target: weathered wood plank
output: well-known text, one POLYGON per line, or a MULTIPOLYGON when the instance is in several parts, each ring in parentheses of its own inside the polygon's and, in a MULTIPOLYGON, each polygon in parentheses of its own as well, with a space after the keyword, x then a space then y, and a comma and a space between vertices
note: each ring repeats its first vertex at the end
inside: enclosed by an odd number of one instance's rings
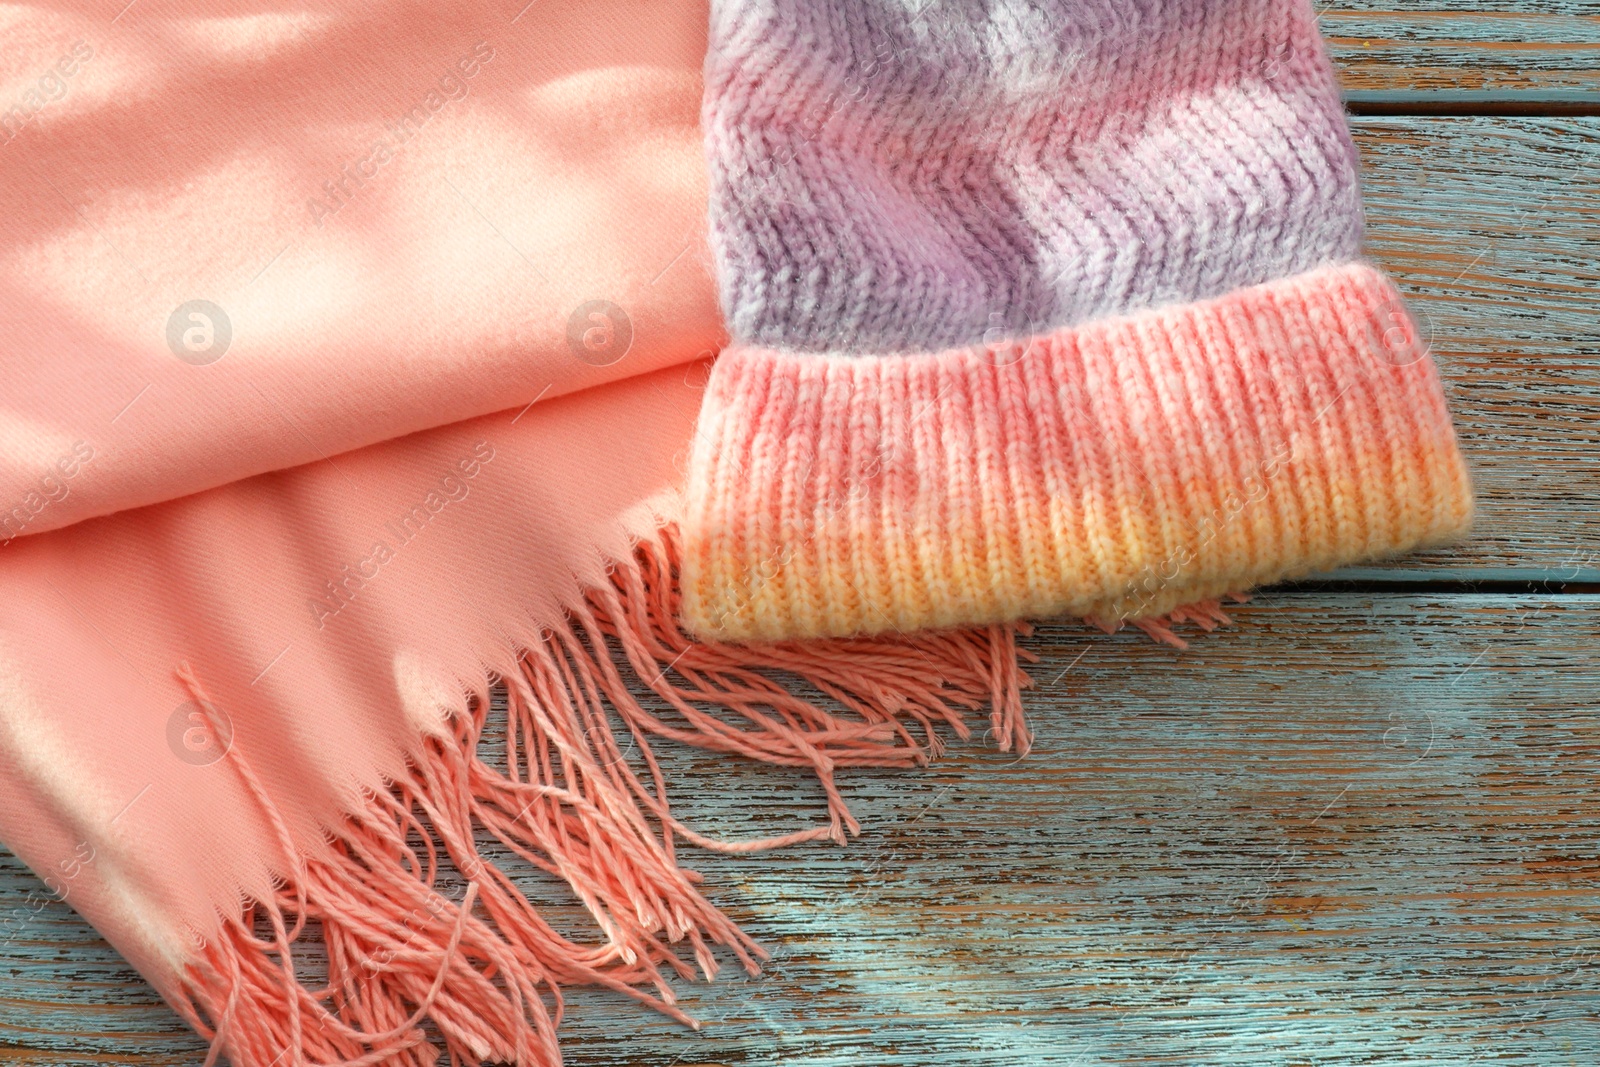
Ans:
MULTIPOLYGON (((1375 15, 1394 13, 1429 16, 1461 11, 1462 5, 1456 0, 1315 0, 1318 14, 1330 12, 1375 15)), ((1480 6, 1495 14, 1510 17, 1591 16, 1596 14, 1589 0, 1493 0, 1480 6)))
POLYGON ((1491 91, 1501 94, 1582 93, 1600 103, 1600 12, 1581 0, 1544 4, 1495 3, 1492 10, 1463 10, 1464 5, 1433 2, 1398 3, 1391 0, 1369 3, 1341 0, 1321 6, 1321 24, 1347 91, 1359 98, 1368 93, 1491 91))
MULTIPOLYGON (((1236 631, 1202 637, 1186 655, 1125 635, 1110 639, 1071 625, 1047 626, 1037 637, 1036 752, 1022 762, 967 744, 926 772, 848 773, 842 784, 867 832, 848 849, 816 845, 753 858, 695 856, 713 895, 776 952, 768 977, 683 988, 685 1002, 712 1025, 696 1036, 607 994, 576 994, 565 1031, 570 1065, 798 1062, 833 1065, 1173 1063, 1384 1064, 1584 1064, 1600 1056, 1600 934, 1600 653, 1600 598, 1277 595, 1238 610, 1236 631)), ((166 1067, 197 1062, 200 1047, 64 905, 49 904, 0 950, 0 1043, 19 1047, 0 1061, 58 1066, 110 1062, 166 1067)), ((674 752, 681 808, 695 826, 732 837, 815 820, 818 790, 791 773, 674 752)), ((0 865, 0 900, 16 906, 32 883, 12 860, 0 865)))
POLYGON ((1500 118, 1363 118, 1353 123, 1364 158, 1371 250, 1410 293, 1447 378, 1462 443, 1475 470, 1482 506, 1476 537, 1466 547, 1406 560, 1404 569, 1460 574, 1471 568, 1526 568, 1550 577, 1600 574, 1600 319, 1594 299, 1600 283, 1600 127, 1598 119, 1515 120, 1500 118))

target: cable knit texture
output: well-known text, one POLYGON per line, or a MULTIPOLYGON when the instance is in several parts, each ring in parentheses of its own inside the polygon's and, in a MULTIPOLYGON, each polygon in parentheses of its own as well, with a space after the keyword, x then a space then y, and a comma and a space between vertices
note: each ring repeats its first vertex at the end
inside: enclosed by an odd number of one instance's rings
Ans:
POLYGON ((1472 500, 1432 362, 1397 292, 1360 258, 1362 219, 1355 154, 1309 2, 1289 0, 742 0, 714 3, 704 116, 712 179, 711 233, 732 344, 714 368, 690 465, 684 568, 685 619, 695 631, 737 640, 855 634, 996 621, 1064 611, 1137 619, 1225 591, 1448 538, 1466 527, 1472 500))

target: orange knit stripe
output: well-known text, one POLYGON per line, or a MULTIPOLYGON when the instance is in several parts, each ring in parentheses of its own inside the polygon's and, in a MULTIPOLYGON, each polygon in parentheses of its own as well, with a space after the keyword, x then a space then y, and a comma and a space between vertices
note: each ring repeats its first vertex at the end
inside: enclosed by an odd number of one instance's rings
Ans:
POLYGON ((814 356, 735 346, 715 365, 691 461, 683 572, 685 621, 699 634, 737 640, 850 635, 962 626, 1065 613, 1131 620, 1163 614, 1182 604, 1455 537, 1471 522, 1472 496, 1436 371, 1389 280, 1369 265, 1354 262, 1202 302, 1093 323, 1003 346, 889 357, 814 356))

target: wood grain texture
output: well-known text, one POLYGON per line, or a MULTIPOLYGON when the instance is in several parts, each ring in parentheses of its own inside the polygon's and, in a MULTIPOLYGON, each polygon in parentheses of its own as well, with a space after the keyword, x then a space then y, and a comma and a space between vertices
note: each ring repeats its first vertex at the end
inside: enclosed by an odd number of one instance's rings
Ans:
POLYGON ((1473 568, 1521 569, 1546 577, 1600 574, 1600 386, 1600 149, 1600 119, 1510 119, 1496 118, 1362 118, 1353 123, 1364 161, 1371 252, 1409 294, 1445 375, 1459 432, 1475 476, 1481 503, 1481 521, 1470 545, 1407 559, 1398 569, 1462 574, 1473 568))
MULTIPOLYGON (((1201 637, 1186 654, 1061 623, 1040 630, 1031 713, 1041 735, 1036 753, 1019 763, 970 744, 923 773, 851 773, 843 784, 868 832, 848 850, 819 845, 745 860, 696 855, 711 892, 776 954, 767 976, 683 989, 686 1002, 712 1025, 697 1036, 604 994, 575 994, 564 1038, 573 1066, 803 1063, 807 1065, 1214 1064, 1340 1067, 1363 1063, 1593 1065, 1600 1056, 1600 594, 1505 595, 1447 591, 1446 582, 1600 579, 1600 119, 1360 118, 1353 123, 1365 162, 1372 252, 1410 291, 1442 365, 1484 507, 1470 544, 1342 574, 1356 589, 1270 593, 1238 611, 1235 631, 1201 637)), ((1600 94, 1600 9, 1587 0, 1494 0, 1491 11, 1435 0, 1340 0, 1318 6, 1352 99, 1537 99, 1600 94)), ((0 850, 0 1064, 193 1066, 204 1048, 92 930, 0 850)), ((815 787, 787 773, 678 752, 680 804, 698 827, 729 836, 759 836, 815 819, 815 787)), ((544 886, 552 916, 578 930, 580 917, 558 886, 544 886)))
POLYGON ((1353 3, 1347 0, 1320 6, 1322 27, 1348 93, 1493 91, 1504 94, 1584 93, 1600 101, 1600 11, 1584 3, 1530 4, 1496 3, 1488 10, 1463 9, 1469 5, 1434 3, 1353 3))
MULTIPOLYGON (((768 976, 683 987, 685 1002, 712 1025, 697 1036, 607 993, 574 995, 564 1035, 572 1067, 797 1062, 818 1066, 934 1064, 1464 1064, 1477 1049, 1493 1064, 1594 1064, 1600 1051, 1600 670, 1600 596, 1326 596, 1273 595, 1237 611, 1234 631, 1200 637, 1187 655, 1124 634, 1110 639, 1077 626, 1051 625, 1034 637, 1038 748, 1022 762, 969 743, 926 772, 848 773, 842 786, 868 830, 852 847, 809 846, 752 858, 694 855, 711 893, 776 953, 768 976)), ((4 948, 0 1027, 14 1063, 192 1065, 201 1047, 62 904, 48 904, 4 948)), ((676 750, 668 755, 684 814, 699 828, 733 838, 816 821, 819 790, 796 774, 676 750)), ((12 861, 0 869, 0 899, 19 902, 32 882, 12 861)), ((564 890, 532 882, 561 924, 575 918, 564 890)))

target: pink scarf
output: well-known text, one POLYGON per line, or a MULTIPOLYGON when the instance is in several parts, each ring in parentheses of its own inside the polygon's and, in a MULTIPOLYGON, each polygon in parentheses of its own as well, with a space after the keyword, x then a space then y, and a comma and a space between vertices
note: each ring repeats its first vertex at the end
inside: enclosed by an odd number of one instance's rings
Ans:
POLYGON ((716 971, 715 944, 752 970, 762 954, 704 896, 674 845, 751 849, 781 842, 711 842, 675 822, 649 746, 673 741, 815 772, 828 791, 828 819, 785 840, 841 839, 856 829, 832 785, 836 767, 919 764, 938 747, 928 728, 995 700, 1003 731, 1016 731, 1018 675, 1009 628, 840 647, 694 645, 676 626, 670 526, 706 369, 722 335, 704 244, 705 184, 698 120, 706 13, 699 4, 533 5, 514 22, 500 8, 239 14, 197 18, 150 3, 119 18, 35 8, 6 30, 8 75, 32 74, 45 102, 0 150, 4 175, 0 486, 10 522, 0 560, 0 838, 97 927, 234 1064, 433 1063, 424 1016, 460 1062, 556 1063, 561 986, 609 985, 675 1015, 666 975, 716 971), (567 884, 595 919, 585 939, 559 936, 510 877, 478 860, 473 833, 492 835, 567 884), (496 759, 476 751, 496 679, 509 695, 510 750, 496 759), (324 989, 296 969, 296 943, 308 922, 322 926, 330 973, 324 989), (575 309, 595 299, 627 311, 632 345, 623 346, 575 309), (788 670, 821 691, 812 698, 757 671, 788 670), (466 899, 436 883, 445 861, 469 881, 466 899))
MULTIPOLYGON (((0 239, 0 398, 0 838, 89 920, 234 1065, 434 1064, 441 1039, 453 1062, 557 1063, 562 987, 585 983, 619 990, 683 1020, 666 979, 715 974, 719 954, 754 972, 763 954, 711 901, 678 845, 742 851, 856 833, 833 779, 841 767, 921 765, 985 710, 998 745, 1026 750, 1016 616, 1041 608, 1087 610, 1125 595, 1117 589, 905 616, 967 630, 840 624, 733 627, 725 637, 883 634, 741 645, 694 639, 679 621, 678 565, 692 556, 698 598, 721 620, 775 591, 761 574, 716 586, 708 468, 728 427, 700 410, 749 418, 736 378, 766 351, 745 343, 737 367, 710 369, 727 338, 707 231, 707 165, 701 117, 707 5, 594 0, 488 5, 257 8, 137 0, 122 10, 21 7, 4 16, 0 239), (651 747, 674 743, 811 772, 826 792, 826 818, 777 840, 711 841, 677 820, 651 747), (567 937, 545 923, 530 882, 479 858, 487 839, 566 885, 594 920, 587 936, 567 937), (326 980, 306 967, 308 925, 326 941, 326 980), (479 749, 500 691, 507 741, 479 749)), ((1169 621, 1221 621, 1215 601, 1174 608, 1284 571, 1277 563, 1165 589, 1147 631, 1170 639, 1169 621)), ((1460 528, 1464 479, 1450 515, 1361 550, 1389 551, 1460 528)), ((1405 374, 1437 432, 1437 382, 1426 359, 1405 374)), ((1057 355, 1106 343, 1113 330, 1051 337, 1057 355)), ((814 397, 803 370, 771 403, 814 397)))

